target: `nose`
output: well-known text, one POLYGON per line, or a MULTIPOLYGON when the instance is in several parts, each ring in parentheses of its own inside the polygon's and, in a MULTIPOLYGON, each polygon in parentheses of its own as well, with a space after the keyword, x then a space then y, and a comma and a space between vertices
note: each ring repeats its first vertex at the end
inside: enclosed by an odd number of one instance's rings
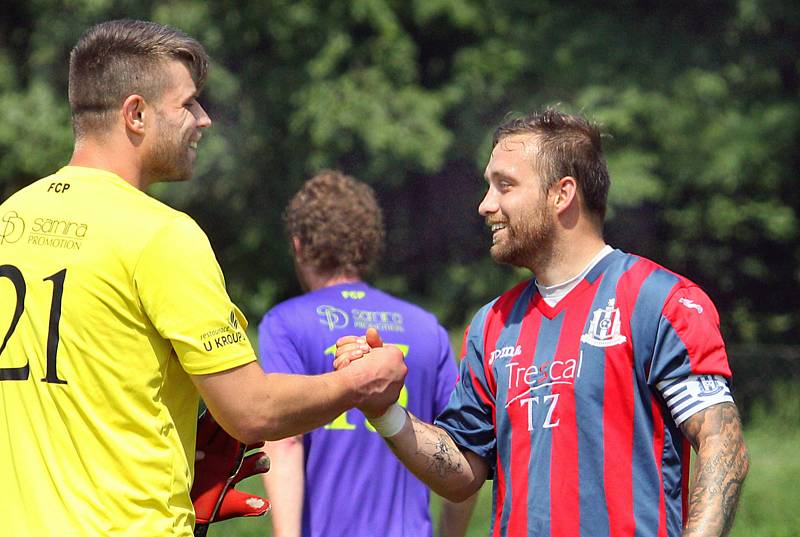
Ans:
POLYGON ((481 216, 485 217, 490 214, 497 212, 499 208, 495 189, 490 185, 484 197, 480 203, 478 207, 478 211, 481 216))
POLYGON ((211 126, 212 122, 210 117, 202 106, 198 103, 196 107, 195 114, 196 119, 198 128, 207 128, 211 126))

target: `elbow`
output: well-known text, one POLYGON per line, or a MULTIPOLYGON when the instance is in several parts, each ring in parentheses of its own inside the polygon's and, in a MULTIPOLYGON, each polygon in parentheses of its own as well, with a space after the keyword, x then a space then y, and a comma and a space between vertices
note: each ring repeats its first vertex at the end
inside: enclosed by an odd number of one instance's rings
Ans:
POLYGON ((453 503, 461 503, 472 497, 481 487, 481 483, 475 480, 455 486, 452 483, 447 486, 442 486, 434 487, 433 484, 429 484, 434 492, 443 498, 453 503))
POLYGON ((270 433, 273 428, 272 424, 262 416, 254 415, 246 415, 227 420, 222 424, 224 429, 234 438, 247 445, 258 444, 262 442, 277 439, 270 433))

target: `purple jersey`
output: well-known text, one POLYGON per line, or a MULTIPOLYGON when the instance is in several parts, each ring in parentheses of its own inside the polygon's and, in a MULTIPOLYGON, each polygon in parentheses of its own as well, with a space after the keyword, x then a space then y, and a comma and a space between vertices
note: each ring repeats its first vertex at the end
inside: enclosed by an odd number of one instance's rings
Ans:
MULTIPOLYGON (((444 407, 456 382, 457 370, 447 334, 433 315, 420 308, 359 282, 328 287, 288 300, 272 308, 264 317, 259 327, 259 347, 261 364, 265 371, 304 374, 319 374, 331 371, 336 341, 340 336, 363 334, 370 325, 378 329, 385 343, 398 345, 406 356, 408 375, 399 402, 422 420, 430 422, 444 407)), ((423 537, 432 535, 428 489, 399 462, 376 432, 369 427, 362 413, 354 409, 340 416, 328 425, 304 435, 306 480, 303 516, 303 536, 394 537, 423 537)))
POLYGON ((656 386, 694 375, 702 375, 698 398, 713 396, 723 388, 707 376, 731 377, 716 311, 709 298, 693 283, 647 260, 615 250, 600 261, 575 288, 553 307, 546 304, 532 281, 517 286, 480 310, 469 326, 459 382, 446 409, 436 421, 461 446, 483 457, 494 473, 492 537, 540 536, 569 537, 679 536, 686 511, 689 448, 656 386))

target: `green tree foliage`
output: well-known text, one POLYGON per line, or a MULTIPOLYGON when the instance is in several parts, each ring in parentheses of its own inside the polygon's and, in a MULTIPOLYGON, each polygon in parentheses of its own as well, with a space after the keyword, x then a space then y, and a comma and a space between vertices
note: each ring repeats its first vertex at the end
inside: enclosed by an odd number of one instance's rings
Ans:
POLYGON ((6 2, 0 20, 0 102, 6 118, 0 125, 0 192, 3 197, 68 161, 71 142, 66 95, 67 58, 71 47, 88 24, 113 17, 145 18, 178 26, 203 41, 215 61, 203 99, 215 123, 201 143, 196 178, 188 185, 160 185, 151 192, 193 215, 207 231, 218 254, 234 298, 254 320, 272 303, 297 292, 280 217, 287 199, 312 172, 325 167, 339 167, 375 185, 386 211, 390 232, 385 259, 376 278, 381 285, 432 306, 452 328, 465 323, 477 306, 526 274, 493 265, 486 254, 488 238, 476 209, 484 188, 481 178, 493 127, 506 116, 555 104, 587 115, 605 124, 607 153, 613 181, 607 236, 612 244, 650 257, 699 282, 719 305, 727 338, 744 342, 792 342, 800 326, 798 221, 800 195, 793 185, 800 165, 800 7, 790 2, 755 0, 669 3, 626 1, 609 4, 544 0, 297 0, 231 1, 38 0, 6 2))

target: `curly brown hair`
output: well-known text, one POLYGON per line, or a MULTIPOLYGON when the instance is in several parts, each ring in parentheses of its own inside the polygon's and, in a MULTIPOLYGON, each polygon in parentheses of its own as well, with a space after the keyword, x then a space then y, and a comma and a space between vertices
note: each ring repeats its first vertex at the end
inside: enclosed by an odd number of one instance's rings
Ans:
POLYGON ((372 269, 383 248, 385 235, 382 213, 373 189, 368 185, 336 170, 324 170, 305 182, 302 188, 293 196, 284 213, 284 219, 289 238, 297 237, 302 245, 303 260, 319 271, 325 273, 339 272, 356 273, 361 278, 372 269))

